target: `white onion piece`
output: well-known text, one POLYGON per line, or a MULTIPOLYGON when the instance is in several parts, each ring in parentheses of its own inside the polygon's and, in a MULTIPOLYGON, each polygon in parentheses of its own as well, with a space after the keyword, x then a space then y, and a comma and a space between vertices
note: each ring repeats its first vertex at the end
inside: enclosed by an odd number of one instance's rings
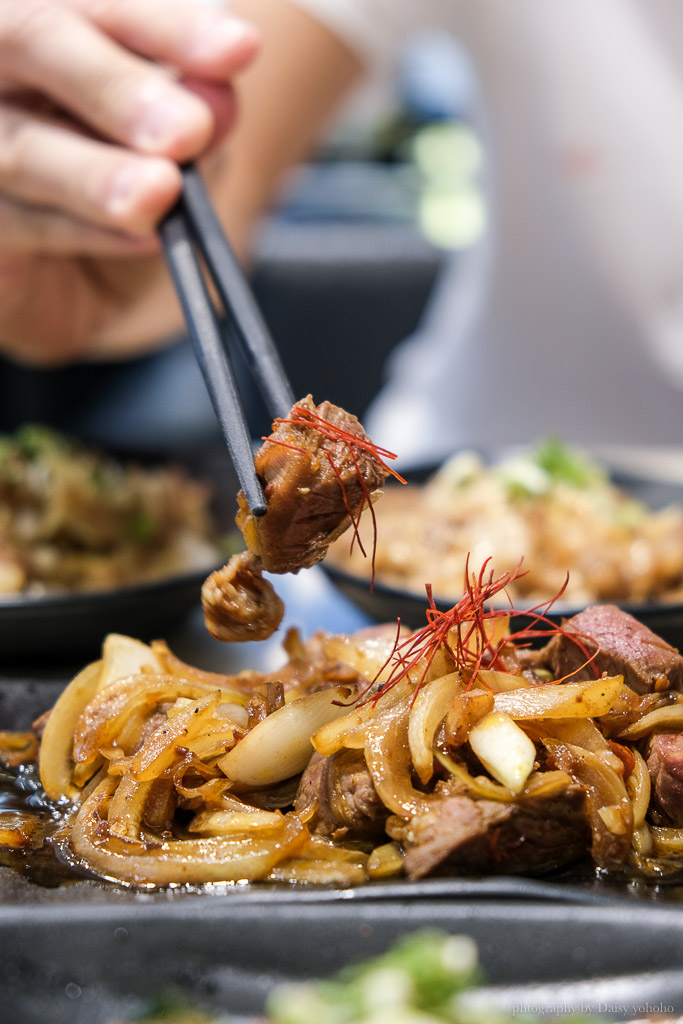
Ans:
POLYGON ((304 696, 280 708, 255 726, 231 751, 218 761, 218 765, 230 780, 251 786, 268 786, 299 774, 306 766, 313 752, 311 737, 323 724, 349 713, 348 702, 351 694, 348 686, 338 686, 333 688, 304 696))
POLYGON ((39 759, 41 781, 46 794, 51 799, 57 801, 63 798, 74 800, 78 798, 80 792, 73 782, 73 744, 74 730, 82 712, 99 688, 103 662, 99 660, 88 665, 76 676, 61 694, 51 711, 42 736, 39 759))
POLYGON ((521 792, 533 768, 536 756, 535 746, 526 734, 508 715, 494 711, 487 715, 470 731, 469 738, 470 746, 484 766, 497 781, 517 794, 521 792))
POLYGON ((408 740, 413 764, 422 783, 426 784, 432 778, 434 763, 433 744, 436 731, 452 704, 455 696, 463 692, 464 687, 459 673, 450 673, 424 686, 417 695, 410 715, 408 727, 408 740))
POLYGON ((122 678, 141 674, 146 667, 155 673, 162 673, 163 669, 159 659, 151 647, 134 638, 119 634, 107 634, 102 646, 102 673, 99 686, 103 690, 122 678))
POLYGON ((487 689, 498 692, 504 691, 515 690, 529 687, 529 681, 525 676, 497 670, 487 669, 479 669, 477 676, 476 682, 484 685, 487 689))
POLYGON ((611 677, 594 681, 575 683, 541 684, 498 693, 494 697, 494 710, 508 715, 514 719, 528 720, 538 718, 587 718, 598 717, 607 713, 619 696, 623 687, 623 676, 611 677))

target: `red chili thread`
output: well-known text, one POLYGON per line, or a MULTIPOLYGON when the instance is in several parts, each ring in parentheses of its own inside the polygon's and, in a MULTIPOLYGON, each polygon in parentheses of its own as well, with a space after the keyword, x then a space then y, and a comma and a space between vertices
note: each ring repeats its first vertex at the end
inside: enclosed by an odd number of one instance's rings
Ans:
POLYGON ((456 669, 466 678, 469 689, 484 661, 493 668, 498 664, 502 648, 511 642, 518 646, 528 646, 531 640, 560 634, 574 641, 587 659, 581 667, 593 663, 597 653, 590 654, 578 638, 582 635, 570 632, 548 618, 548 611, 565 591, 569 576, 553 598, 524 611, 514 609, 506 591, 507 586, 527 574, 521 568, 522 564, 495 577, 492 570, 486 579, 486 571, 491 559, 486 559, 478 573, 469 574, 469 554, 465 566, 465 594, 452 608, 444 612, 435 607, 431 583, 425 586, 429 606, 426 611, 427 625, 400 642, 400 623, 393 649, 373 680, 373 685, 385 669, 393 663, 394 667, 380 691, 371 698, 373 702, 422 664, 414 695, 415 699, 440 648, 445 647, 453 659, 456 669), (511 614, 531 617, 530 624, 504 637, 494 645, 487 634, 486 621, 511 614), (508 600, 511 607, 490 608, 486 603, 502 592, 508 600), (453 630, 456 638, 451 643, 453 630))

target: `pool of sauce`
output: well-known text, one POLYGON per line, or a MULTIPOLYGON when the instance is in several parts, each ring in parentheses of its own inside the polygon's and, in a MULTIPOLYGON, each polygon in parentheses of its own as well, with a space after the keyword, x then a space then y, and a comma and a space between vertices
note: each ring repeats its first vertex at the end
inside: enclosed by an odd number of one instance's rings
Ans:
POLYGON ((61 849, 65 836, 65 815, 68 807, 53 803, 47 798, 40 782, 38 768, 34 762, 16 767, 0 766, 0 830, 11 845, 0 845, 0 865, 10 867, 37 884, 52 887, 84 877, 85 873, 65 861, 61 849))

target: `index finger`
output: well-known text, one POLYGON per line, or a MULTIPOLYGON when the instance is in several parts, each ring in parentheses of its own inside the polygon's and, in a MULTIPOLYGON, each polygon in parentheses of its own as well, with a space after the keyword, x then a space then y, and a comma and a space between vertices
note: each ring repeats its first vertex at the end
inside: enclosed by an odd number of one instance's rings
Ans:
POLYGON ((178 69, 185 74, 224 82, 248 64, 258 48, 258 31, 247 22, 230 14, 226 8, 180 0, 101 0, 94 7, 92 0, 66 0, 67 4, 102 28, 106 33, 135 52, 178 69))
POLYGON ((47 96, 100 135, 144 152, 163 155, 175 160, 189 159, 200 153, 210 140, 214 126, 211 111, 206 103, 174 81, 170 72, 131 52, 71 7, 37 0, 22 0, 21 4, 5 3, 0 6, 0 62, 4 75, 47 96))

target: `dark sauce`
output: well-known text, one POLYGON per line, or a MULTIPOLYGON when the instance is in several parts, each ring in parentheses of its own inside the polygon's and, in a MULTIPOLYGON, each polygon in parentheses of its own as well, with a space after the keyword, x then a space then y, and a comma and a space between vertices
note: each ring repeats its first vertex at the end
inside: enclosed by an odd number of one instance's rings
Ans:
POLYGON ((0 830, 9 830, 13 838, 10 845, 0 845, 0 865, 11 868, 37 884, 52 888, 85 876, 72 864, 67 863, 61 849, 64 843, 68 806, 57 804, 48 799, 41 785, 37 765, 29 763, 15 767, 0 766, 0 830))
MULTIPOLYGON (((136 887, 115 880, 102 878, 75 859, 68 846, 69 817, 73 812, 72 805, 52 802, 46 795, 41 784, 37 765, 33 762, 10 768, 0 763, 0 830, 12 830, 17 835, 17 845, 5 845, 0 840, 0 866, 11 868, 33 883, 48 888, 54 888, 86 879, 95 880, 106 888, 129 889, 136 887)), ((680 858, 669 857, 646 861, 637 866, 629 864, 618 870, 599 869, 590 860, 545 873, 541 876, 545 881, 585 892, 586 897, 622 897, 669 902, 683 901, 683 865, 680 858)), ((208 883, 204 885, 177 886, 179 890, 196 893, 241 887, 242 883, 208 883)))

